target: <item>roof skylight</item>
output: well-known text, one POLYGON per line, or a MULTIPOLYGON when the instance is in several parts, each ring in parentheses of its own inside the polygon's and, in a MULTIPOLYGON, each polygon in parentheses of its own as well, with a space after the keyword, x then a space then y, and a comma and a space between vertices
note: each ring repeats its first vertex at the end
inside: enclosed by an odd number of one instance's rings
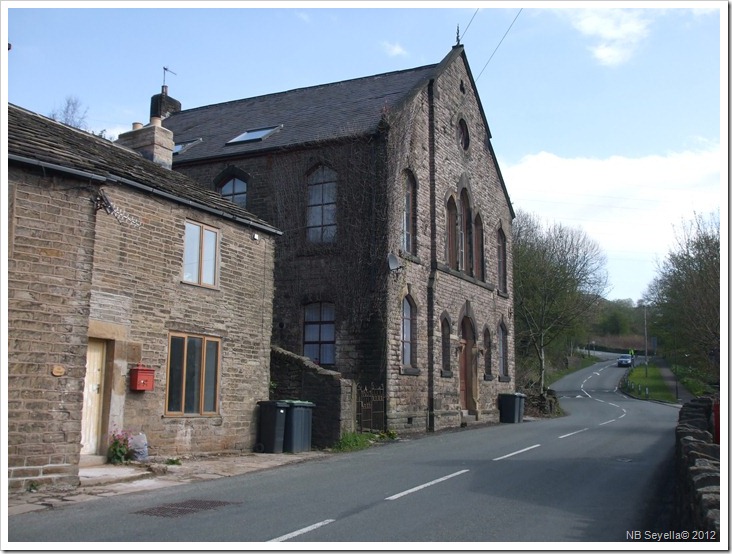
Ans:
POLYGON ((248 130, 227 142, 226 145, 248 142, 260 141, 266 138, 283 126, 277 126, 248 130))
POLYGON ((201 137, 196 139, 179 143, 176 143, 173 150, 173 155, 179 154, 184 151, 196 144, 202 141, 201 137))

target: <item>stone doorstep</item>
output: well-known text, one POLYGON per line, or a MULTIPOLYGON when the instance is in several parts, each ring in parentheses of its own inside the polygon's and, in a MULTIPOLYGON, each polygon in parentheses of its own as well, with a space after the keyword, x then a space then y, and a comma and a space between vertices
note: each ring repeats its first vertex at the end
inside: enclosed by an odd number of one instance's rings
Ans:
POLYGON ((117 466, 110 464, 99 466, 79 467, 80 487, 127 482, 148 478, 154 476, 154 473, 143 467, 117 466))

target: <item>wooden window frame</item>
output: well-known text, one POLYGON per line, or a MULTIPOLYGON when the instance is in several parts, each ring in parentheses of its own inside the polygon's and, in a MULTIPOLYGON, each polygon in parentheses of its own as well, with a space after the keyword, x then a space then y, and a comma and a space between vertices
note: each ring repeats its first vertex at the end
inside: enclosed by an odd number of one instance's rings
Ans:
POLYGON ((169 416, 187 417, 206 416, 214 416, 219 414, 219 405, 221 362, 221 338, 206 335, 175 332, 170 332, 168 342, 168 358, 166 370, 166 383, 165 414, 169 416), (195 354, 193 341, 200 341, 200 356, 195 354), (183 340, 180 356, 176 352, 180 345, 174 343, 183 340), (215 352, 210 351, 215 346, 215 352), (215 367, 209 367, 212 362, 215 367), (212 377, 210 371, 214 371, 212 377))
POLYGON ((233 175, 228 178, 218 186, 218 190, 222 197, 246 209, 248 194, 248 181, 239 176, 233 175), (235 191, 237 181, 244 185, 244 193, 235 191), (232 183, 233 182, 232 186, 235 190, 230 193, 223 193, 225 187, 232 183), (243 196, 243 203, 236 200, 242 198, 243 196))
POLYGON ((220 249, 220 230, 198 222, 185 220, 183 264, 181 279, 183 283, 209 288, 219 288, 219 271, 220 265, 219 261, 220 249), (214 236, 214 253, 210 254, 206 238, 208 232, 214 236), (206 281, 206 270, 209 262, 213 265, 212 270, 213 278, 212 282, 206 281), (197 227, 199 231, 197 239, 198 245, 190 244, 195 238, 188 232, 197 227), (195 264, 195 277, 191 271, 191 277, 187 278, 186 267, 195 264), (195 254, 195 260, 188 257, 195 254))

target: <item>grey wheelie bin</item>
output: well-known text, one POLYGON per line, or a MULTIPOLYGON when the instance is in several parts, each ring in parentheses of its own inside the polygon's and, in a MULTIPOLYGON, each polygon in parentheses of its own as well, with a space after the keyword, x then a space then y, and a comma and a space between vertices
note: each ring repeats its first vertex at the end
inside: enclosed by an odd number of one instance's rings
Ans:
POLYGON ((502 394, 499 394, 499 401, 500 423, 519 423, 523 421, 523 417, 525 401, 525 395, 521 393, 506 393, 502 394))
POLYGON ((310 402, 298 400, 287 400, 288 407, 286 413, 286 419, 283 448, 285 452, 294 453, 310 451, 311 447, 312 423, 312 410, 316 405, 310 402))

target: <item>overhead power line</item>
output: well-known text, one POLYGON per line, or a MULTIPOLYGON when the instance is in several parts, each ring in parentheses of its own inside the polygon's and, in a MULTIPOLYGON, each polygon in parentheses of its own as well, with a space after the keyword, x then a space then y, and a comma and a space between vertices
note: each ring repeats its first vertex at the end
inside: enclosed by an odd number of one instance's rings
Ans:
POLYGON ((520 8, 518 12, 496 47, 478 76, 475 80, 476 82, 480 77, 487 66, 490 62, 503 41, 506 37, 509 32, 520 14, 524 8, 520 8))

